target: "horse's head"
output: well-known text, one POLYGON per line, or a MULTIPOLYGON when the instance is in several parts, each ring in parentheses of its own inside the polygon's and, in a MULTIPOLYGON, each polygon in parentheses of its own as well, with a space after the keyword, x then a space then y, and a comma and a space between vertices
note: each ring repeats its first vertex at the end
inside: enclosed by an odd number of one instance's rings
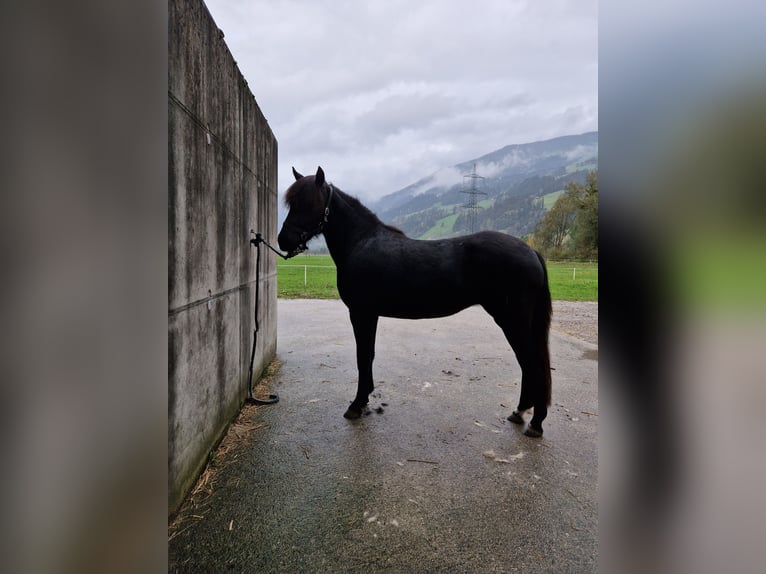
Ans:
POLYGON ((293 173, 296 180, 288 189, 285 195, 285 203, 289 209, 287 217, 278 236, 279 247, 291 257, 307 249, 306 243, 312 238, 322 232, 329 213, 329 205, 332 195, 332 186, 327 184, 322 168, 318 167, 316 174, 312 176, 303 176, 293 168, 293 173))

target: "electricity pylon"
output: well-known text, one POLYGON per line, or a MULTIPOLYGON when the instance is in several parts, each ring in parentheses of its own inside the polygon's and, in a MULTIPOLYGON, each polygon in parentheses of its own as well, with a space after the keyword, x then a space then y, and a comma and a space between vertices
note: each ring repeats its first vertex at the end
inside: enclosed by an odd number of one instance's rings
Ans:
POLYGON ((482 195, 487 196, 488 194, 478 190, 477 185, 478 180, 482 180, 485 178, 476 174, 476 164, 474 161, 472 173, 463 176, 464 189, 460 192, 468 195, 467 203, 462 207, 468 211, 466 213, 469 233, 475 233, 476 229, 476 211, 482 207, 478 205, 477 196, 482 195), (470 178, 470 183, 466 189, 466 178, 470 178))

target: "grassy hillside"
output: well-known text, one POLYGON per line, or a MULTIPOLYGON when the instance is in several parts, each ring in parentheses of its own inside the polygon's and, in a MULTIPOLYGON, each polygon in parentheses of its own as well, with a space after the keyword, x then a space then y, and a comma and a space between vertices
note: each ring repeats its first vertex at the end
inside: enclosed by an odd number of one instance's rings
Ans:
POLYGON ((442 218, 436 221, 434 225, 419 238, 423 239, 430 239, 447 236, 453 234, 454 225, 460 214, 456 213, 442 218))
MULTIPOLYGON (((478 202, 480 209, 476 211, 476 230, 487 229, 501 231, 522 238, 530 234, 536 225, 562 192, 566 184, 572 181, 580 183, 585 179, 586 171, 575 171, 559 175, 533 176, 504 188, 498 181, 493 183, 494 187, 486 186, 489 196, 478 202)), ((422 239, 431 239, 455 236, 468 231, 467 211, 465 207, 467 196, 456 187, 439 196, 421 195, 391 211, 379 213, 383 220, 400 228, 411 237, 422 239)))
POLYGON ((543 197, 543 204, 546 211, 551 209, 553 205, 559 197, 559 196, 563 194, 565 190, 561 190, 546 194, 543 197))

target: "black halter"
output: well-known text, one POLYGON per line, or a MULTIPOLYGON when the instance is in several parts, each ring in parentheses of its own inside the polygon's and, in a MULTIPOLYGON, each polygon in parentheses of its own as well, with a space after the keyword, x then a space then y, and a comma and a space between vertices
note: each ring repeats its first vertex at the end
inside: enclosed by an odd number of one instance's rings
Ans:
POLYGON ((332 184, 328 184, 330 189, 324 211, 323 218, 318 224, 317 231, 314 235, 317 235, 322 232, 324 226, 328 221, 330 208, 330 204, 334 194, 334 187, 332 184))
POLYGON ((334 193, 334 186, 329 183, 329 192, 322 219, 321 219, 313 232, 304 231, 300 232, 298 247, 287 255, 287 259, 308 250, 306 244, 309 240, 318 235, 322 232, 329 218, 330 206, 334 193))

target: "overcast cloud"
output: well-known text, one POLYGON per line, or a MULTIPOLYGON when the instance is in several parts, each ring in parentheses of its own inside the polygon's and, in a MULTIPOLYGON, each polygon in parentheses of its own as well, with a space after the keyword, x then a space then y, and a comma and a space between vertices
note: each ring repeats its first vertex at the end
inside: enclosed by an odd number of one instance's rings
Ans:
POLYGON ((367 201, 397 190, 437 170, 490 152, 503 146, 598 129, 597 1, 437 0, 287 1, 205 0, 208 7, 279 142, 279 194, 293 181, 291 166, 308 175, 321 164, 331 182, 367 201))

